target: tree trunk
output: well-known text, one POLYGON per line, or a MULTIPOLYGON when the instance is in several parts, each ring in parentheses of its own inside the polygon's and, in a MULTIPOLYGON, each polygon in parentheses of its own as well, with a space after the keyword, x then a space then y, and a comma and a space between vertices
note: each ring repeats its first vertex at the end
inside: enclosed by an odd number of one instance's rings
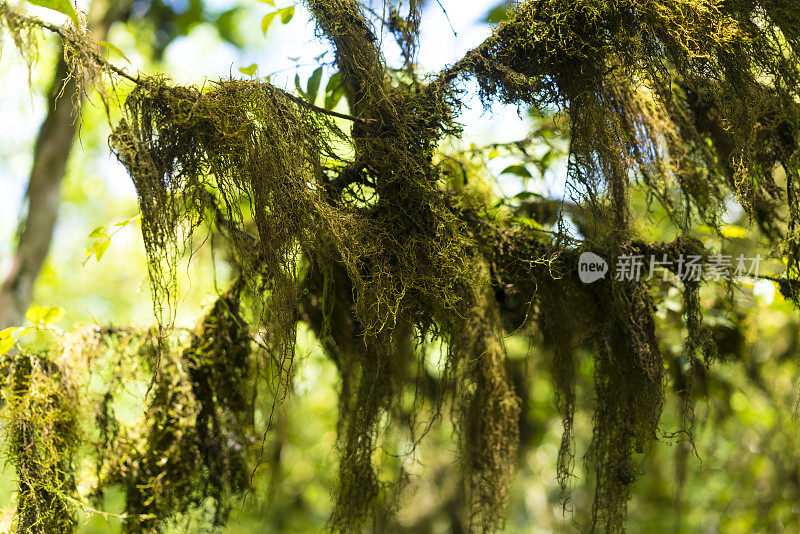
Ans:
MULTIPOLYGON (((57 65, 55 75, 48 97, 48 111, 37 138, 25 201, 26 210, 22 216, 19 229, 19 239, 8 275, 0 288, 0 329, 21 323, 32 296, 34 284, 50 249, 61 197, 61 186, 80 118, 76 104, 79 98, 75 83, 67 80, 68 68, 62 53, 57 65)), ((94 42, 104 40, 110 26, 124 15, 130 7, 131 1, 94 0, 90 6, 89 25, 94 42)))

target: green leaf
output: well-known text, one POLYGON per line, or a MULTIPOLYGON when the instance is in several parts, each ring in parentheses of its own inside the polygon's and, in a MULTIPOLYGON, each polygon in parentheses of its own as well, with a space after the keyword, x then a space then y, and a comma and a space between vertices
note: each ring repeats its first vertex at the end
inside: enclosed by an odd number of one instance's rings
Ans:
POLYGON ((323 67, 320 66, 313 72, 307 83, 306 97, 312 104, 315 102, 319 89, 323 72, 323 67))
POLYGON ((118 227, 124 227, 134 222, 139 220, 141 217, 141 213, 137 213, 137 214, 133 216, 118 222, 114 223, 113 226, 118 227))
POLYGON ((30 327, 26 328, 18 327, 10 327, 0 330, 0 355, 4 354, 13 348, 18 340, 36 329, 30 327))
POLYGON ((92 230, 92 231, 89 235, 90 238, 98 238, 107 237, 107 228, 104 226, 99 226, 92 230))
POLYGON ((35 305, 30 307, 29 307, 25 314, 26 319, 35 324, 42 322, 48 311, 47 307, 35 305))
POLYGON ((275 7, 275 5, 274 0, 258 0, 258 1, 272 6, 275 7))
POLYGON ((503 170, 500 174, 505 174, 510 173, 524 178, 528 178, 533 177, 524 165, 510 165, 503 170))
POLYGON ((541 224, 534 219, 520 216, 517 216, 512 219, 513 221, 535 229, 540 229, 542 228, 541 224))
POLYGON ((341 72, 336 72, 330 77, 326 86, 326 93, 331 93, 338 89, 342 85, 341 78, 341 72))
POLYGON ((9 337, 5 338, 0 338, 0 355, 4 355, 9 351, 15 346, 16 342, 13 337, 9 337))
POLYGON ((329 110, 333 110, 338 104, 344 94, 344 90, 341 85, 332 92, 326 95, 324 105, 325 109, 329 110))
POLYGON ((292 19, 294 15, 295 10, 295 6, 293 5, 288 7, 282 8, 277 11, 280 15, 282 24, 288 24, 292 19))
POLYGON ((341 74, 338 72, 331 76, 326 86, 325 92, 326 92, 324 107, 329 110, 333 110, 339 102, 344 94, 344 88, 341 79, 341 74))
POLYGON ((51 9, 69 16, 77 25, 78 22, 78 17, 73 6, 69 0, 28 0, 31 4, 51 9))
POLYGON ((5 339, 9 337, 12 337, 15 332, 21 329, 21 327, 9 327, 2 330, 0 330, 0 340, 5 339))
POLYGON ((110 238, 103 241, 98 241, 92 246, 92 250, 98 262, 99 262, 109 247, 111 243, 111 239, 110 238))
POLYGON ((277 11, 268 13, 262 18, 261 22, 261 26, 262 32, 266 34, 271 24, 278 12, 277 11))
POLYGON ((724 238, 745 239, 747 236, 747 230, 742 227, 734 225, 724 225, 721 229, 721 233, 724 238))
MULTIPOLYGON (((216 18, 215 25, 220 37, 225 41, 239 48, 244 47, 245 44, 239 30, 241 18, 244 8, 240 6, 235 6, 220 13, 216 18)), ((202 8, 200 15, 205 21, 211 18, 208 14, 204 14, 202 8)))
POLYGON ((26 318, 33 323, 37 324, 41 321, 46 313, 45 307, 39 306, 32 306, 26 311, 25 316, 26 318))
POLYGON ((124 59, 129 63, 131 63, 130 59, 126 56, 122 50, 115 45, 109 42, 105 41, 100 41, 98 44, 114 52, 120 56, 124 59))
POLYGON ((17 339, 22 336, 13 337, 17 331, 21 330, 21 327, 10 327, 0 330, 0 355, 4 354, 13 348, 15 344, 17 339))
POLYGON ((697 226, 696 229, 697 232, 703 234, 711 235, 715 235, 716 234, 716 230, 712 227, 708 225, 703 224, 697 226))
MULTIPOLYGON (((26 312, 25 317, 34 324, 48 324, 55 323, 63 317, 65 313, 62 307, 55 306, 31 306, 26 312)), ((20 337, 29 333, 33 329, 25 329, 20 335, 20 337)))
POLYGON ((300 82, 299 74, 296 74, 294 79, 295 87, 299 94, 305 97, 306 95, 305 91, 302 88, 300 82))
POLYGON ((46 324, 51 324, 57 322, 64 317, 66 311, 62 308, 57 306, 52 306, 47 308, 47 311, 44 317, 43 322, 46 324))
POLYGON ((496 24, 503 21, 507 19, 510 2, 504 0, 503 2, 491 9, 487 14, 485 18, 485 22, 492 24, 496 24))
POLYGON ((249 76, 253 76, 256 72, 258 67, 257 64, 254 63, 250 65, 251 66, 241 68, 238 70, 242 73, 249 76))
POLYGON ((529 191, 524 191, 514 195, 513 198, 521 200, 528 200, 534 198, 544 199, 545 197, 541 194, 529 191))
POLYGON ((551 149, 544 154, 539 161, 540 166, 545 169, 550 167, 555 159, 556 155, 554 151, 551 149))

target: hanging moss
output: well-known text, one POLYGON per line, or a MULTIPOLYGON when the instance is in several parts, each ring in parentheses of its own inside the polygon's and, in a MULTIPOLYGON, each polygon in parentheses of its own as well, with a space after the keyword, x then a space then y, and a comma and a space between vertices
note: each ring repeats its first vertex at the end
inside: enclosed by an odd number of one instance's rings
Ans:
POLYGON ((499 316, 494 303, 488 294, 476 300, 476 307, 452 332, 449 341, 451 360, 463 368, 463 377, 457 380, 458 393, 456 417, 461 428, 461 452, 467 483, 467 494, 470 500, 471 526, 477 532, 492 532, 502 529, 505 520, 504 511, 508 502, 510 488, 516 468, 516 457, 519 440, 520 402, 514 391, 507 366, 505 351, 500 335, 499 316))
POLYGON ((121 485, 125 490, 127 518, 124 527, 127 532, 157 531, 171 519, 195 509, 209 510, 213 525, 223 525, 234 499, 248 488, 255 433, 253 413, 252 384, 254 369, 253 354, 248 327, 239 312, 240 283, 236 283, 212 308, 194 332, 186 349, 166 352, 154 340, 145 338, 138 349, 138 356, 149 364, 153 379, 145 410, 147 417, 144 428, 123 426, 109 410, 109 403, 115 393, 113 389, 102 396, 98 412, 98 421, 104 447, 115 451, 113 455, 98 455, 98 495, 112 485, 121 485))
POLYGON ((6 429, 5 446, 7 460, 15 467, 18 481, 17 502, 13 529, 18 533, 69 533, 75 530, 78 505, 73 459, 79 439, 76 392, 65 375, 47 354, 20 354, 5 357, 4 366, 8 379, 3 395, 5 405, 2 410, 3 425, 6 429))
POLYGON ((596 206, 600 192, 608 195, 614 225, 624 221, 626 208, 624 189, 630 177, 644 181, 672 214, 679 227, 688 228, 694 213, 713 225, 726 192, 732 193, 764 231, 782 243, 794 273, 797 163, 797 133, 800 122, 797 87, 800 79, 792 29, 797 10, 782 3, 760 6, 753 2, 670 1, 626 2, 541 0, 517 4, 492 38, 466 56, 448 75, 467 69, 476 75, 486 99, 496 95, 505 102, 527 102, 540 108, 554 105, 566 111, 571 121, 571 177, 578 191, 596 206), (783 230, 773 214, 779 202, 786 202, 792 214, 783 230), (770 173, 777 164, 786 172, 786 184, 782 192, 770 173), (669 192, 677 187, 683 199, 669 192), (685 202, 681 210, 675 207, 676 200, 685 202))

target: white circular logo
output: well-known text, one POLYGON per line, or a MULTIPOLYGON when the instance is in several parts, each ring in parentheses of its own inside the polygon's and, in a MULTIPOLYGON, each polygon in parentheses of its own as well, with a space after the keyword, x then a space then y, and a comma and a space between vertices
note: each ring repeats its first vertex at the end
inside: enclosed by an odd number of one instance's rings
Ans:
POLYGON ((579 258, 578 267, 578 272, 580 280, 584 283, 592 283, 602 278, 604 278, 609 269, 607 262, 601 257, 589 251, 582 253, 579 258))

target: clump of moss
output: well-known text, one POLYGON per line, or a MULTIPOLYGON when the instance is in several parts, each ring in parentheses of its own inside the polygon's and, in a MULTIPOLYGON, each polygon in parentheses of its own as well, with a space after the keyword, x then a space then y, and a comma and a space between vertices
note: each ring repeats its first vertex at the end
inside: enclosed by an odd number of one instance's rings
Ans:
POLYGON ((22 353, 6 357, 3 365, 8 377, 3 393, 5 404, 2 410, 2 419, 6 430, 5 443, 7 461, 16 468, 18 483, 17 504, 14 519, 14 530, 19 533, 69 533, 75 530, 78 502, 73 461, 79 439, 76 391, 62 371, 47 353, 35 354, 22 353))
POLYGON ((476 307, 450 333, 449 343, 450 359, 454 365, 462 367, 457 382, 456 419, 460 425, 461 452, 466 478, 470 509, 471 526, 477 532, 494 532, 502 529, 505 521, 504 511, 508 502, 511 484, 516 468, 516 457, 519 440, 520 401, 511 382, 501 335, 499 314, 490 294, 484 294, 476 303, 476 307))
POLYGON ((255 432, 251 394, 254 365, 249 330, 239 311, 240 284, 236 284, 209 310, 184 350, 164 351, 155 340, 145 338, 138 347, 138 356, 148 363, 153 379, 145 410, 148 415, 144 428, 132 427, 120 423, 108 407, 115 394, 113 389, 103 394, 97 416, 104 448, 114 450, 114 454, 98 456, 98 495, 112 485, 122 485, 126 498, 126 532, 157 531, 170 520, 195 509, 209 510, 213 525, 223 525, 233 500, 248 488, 255 432))
MULTIPOLYGON (((331 296, 339 293, 332 273, 343 268, 350 291, 360 342, 354 355, 339 349, 332 355, 343 374, 339 502, 332 521, 342 528, 362 522, 365 508, 378 491, 372 452, 379 419, 402 395, 403 388, 396 371, 406 364, 395 358, 399 324, 413 325, 421 331, 467 313, 476 297, 468 289, 474 276, 469 239, 438 186, 438 171, 431 162, 437 139, 448 130, 448 106, 439 98, 409 94, 384 85, 373 94, 374 103, 354 134, 354 159, 346 162, 331 149, 331 141, 342 135, 336 128, 267 83, 228 81, 205 93, 192 88, 170 87, 165 80, 152 79, 140 85, 127 100, 126 117, 112 135, 112 146, 133 177, 139 193, 143 229, 156 301, 171 309, 178 245, 213 209, 230 232, 238 262, 254 294, 267 290, 260 322, 285 369, 291 366, 299 300, 298 258, 303 254, 322 276, 321 291, 324 329, 333 323, 331 296), (365 203, 336 185, 340 178, 355 177, 376 191, 376 203, 365 203), (258 236, 248 237, 244 229, 252 222, 258 236)), ((461 330, 449 332, 454 339, 461 330)))
POLYGON ((0 23, 5 31, 0 33, 0 47, 4 44, 2 38, 6 32, 10 35, 15 47, 26 64, 30 66, 35 62, 38 56, 37 51, 37 42, 40 35, 42 22, 37 19, 25 15, 19 11, 12 9, 4 0, 0 5, 0 23))
POLYGON ((652 302, 647 289, 642 284, 611 284, 608 292, 602 295, 601 312, 607 313, 609 318, 598 340, 595 362, 595 388, 597 399, 594 417, 594 435, 589 457, 596 469, 595 499, 592 512, 593 527, 608 531, 622 531, 626 508, 633 484, 641 472, 635 461, 635 454, 647 452, 654 442, 663 404, 663 365, 656 338, 652 302))
POLYGON ((9 5, 7 1, 0 1, 0 51, 2 51, 3 35, 9 34, 19 54, 28 67, 29 73, 29 85, 31 84, 30 75, 31 69, 38 59, 38 47, 40 38, 45 29, 57 34, 61 37, 64 63, 66 67, 61 92, 70 83, 76 87, 74 106, 79 110, 82 103, 82 98, 92 91, 98 92, 106 105, 110 95, 106 89, 106 82, 114 86, 116 77, 121 71, 107 63, 100 53, 100 46, 92 40, 81 12, 61 27, 43 21, 9 5))
MULTIPOLYGON (((790 280, 797 277, 797 198, 800 65, 797 59, 797 36, 790 23, 797 10, 784 4, 652 1, 628 2, 538 0, 515 4, 492 37, 444 73, 446 82, 467 71, 476 77, 484 98, 562 110, 569 119, 571 140, 568 178, 573 196, 593 225, 585 225, 587 241, 599 245, 613 258, 631 250, 629 187, 638 180, 663 204, 679 228, 689 232, 697 218, 714 227, 732 194, 788 260, 790 280), (781 189, 772 173, 780 165, 787 182, 781 189), (775 214, 782 201, 789 207, 786 222, 775 214)), ((653 439, 663 403, 662 365, 654 335, 652 303, 645 287, 611 283, 601 285, 598 313, 568 319, 568 325, 582 321, 586 330, 596 330, 595 386, 598 397, 591 459, 596 467, 597 489, 593 513, 595 527, 620 530, 631 483, 637 476, 633 453, 642 452, 653 439)), ((713 343, 701 319, 696 283, 687 282, 684 289, 687 338, 685 353, 694 362, 714 359, 713 343)), ((569 350, 556 350, 555 377, 566 428, 561 460, 563 482, 571 462, 572 364, 569 350)), ((561 344, 570 338, 545 318, 544 330, 561 344)), ((685 241, 672 247, 687 253, 698 253, 685 241)), ((552 314, 552 306, 541 300, 542 311, 552 314)))

